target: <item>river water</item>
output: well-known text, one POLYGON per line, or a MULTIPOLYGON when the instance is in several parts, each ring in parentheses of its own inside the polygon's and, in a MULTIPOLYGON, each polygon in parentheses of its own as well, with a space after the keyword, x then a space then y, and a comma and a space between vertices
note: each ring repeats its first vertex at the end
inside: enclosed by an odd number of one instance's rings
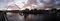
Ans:
POLYGON ((35 14, 30 14, 26 15, 26 17, 25 19, 25 15, 22 15, 18 13, 13 13, 11 14, 7 14, 7 17, 9 21, 44 21, 44 18, 46 20, 47 18, 47 21, 48 21, 48 18, 50 20, 51 19, 50 16, 46 15, 48 16, 42 14, 38 14, 34 15, 35 14))

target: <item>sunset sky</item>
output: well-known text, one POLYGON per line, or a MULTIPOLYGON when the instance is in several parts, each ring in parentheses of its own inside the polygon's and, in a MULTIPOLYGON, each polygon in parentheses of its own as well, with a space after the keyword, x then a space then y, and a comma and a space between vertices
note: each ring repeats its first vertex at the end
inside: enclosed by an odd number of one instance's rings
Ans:
MULTIPOLYGON (((19 6, 20 7, 24 6, 24 4, 28 4, 28 0, 0 0, 0 8, 5 8, 10 5, 13 4, 15 4, 19 6)), ((60 3, 60 0, 55 0, 55 3, 60 3)), ((43 0, 45 1, 47 0, 43 0)), ((48 3, 48 0, 47 1, 48 3)), ((39 2, 39 1, 38 0, 38 2, 39 2)))

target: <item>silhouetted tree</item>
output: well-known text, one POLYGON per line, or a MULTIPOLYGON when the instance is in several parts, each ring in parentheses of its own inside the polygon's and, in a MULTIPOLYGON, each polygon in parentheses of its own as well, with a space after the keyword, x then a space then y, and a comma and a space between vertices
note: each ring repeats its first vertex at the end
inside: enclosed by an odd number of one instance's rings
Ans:
POLYGON ((24 14, 28 14, 29 13, 29 9, 24 9, 26 10, 22 10, 23 15, 24 14))
POLYGON ((28 12, 31 14, 33 14, 33 9, 28 12))
POLYGON ((34 9, 33 12, 35 14, 37 14, 37 9, 34 9))

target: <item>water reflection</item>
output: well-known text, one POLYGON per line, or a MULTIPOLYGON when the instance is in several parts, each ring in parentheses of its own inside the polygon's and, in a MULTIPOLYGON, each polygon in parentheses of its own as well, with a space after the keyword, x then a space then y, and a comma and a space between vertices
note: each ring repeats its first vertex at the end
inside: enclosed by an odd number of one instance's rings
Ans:
POLYGON ((17 13, 7 13, 7 17, 9 21, 45 21, 43 20, 47 21, 50 20, 52 17, 51 17, 47 15, 48 16, 41 14, 35 14, 37 15, 33 14, 27 14, 25 15, 17 13), (50 18, 50 19, 49 19, 49 18, 50 18))
POLYGON ((26 17, 26 21, 42 21, 44 16, 42 15, 36 14, 38 15, 30 14, 26 17))
POLYGON ((19 14, 20 13, 11 13, 11 15, 7 14, 7 17, 9 21, 25 21, 24 18, 24 16, 19 14))

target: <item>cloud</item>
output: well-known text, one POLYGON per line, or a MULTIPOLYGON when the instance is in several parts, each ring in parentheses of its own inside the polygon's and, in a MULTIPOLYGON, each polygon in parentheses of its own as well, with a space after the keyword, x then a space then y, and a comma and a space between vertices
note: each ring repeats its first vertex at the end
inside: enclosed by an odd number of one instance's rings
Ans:
MULTIPOLYGON (((25 7, 29 6, 35 8, 39 7, 38 8, 44 7, 48 4, 45 4, 48 3, 52 1, 53 0, 0 0, 0 7, 3 7, 16 4, 18 6, 21 8, 24 6, 27 6, 25 7), (46 2, 46 3, 41 2, 43 1, 46 2), (5 1, 6 1, 6 2, 5 3, 5 1)), ((48 7, 50 5, 49 3, 48 7)), ((58 2, 57 1, 57 3, 58 3, 58 2)), ((52 5, 52 4, 51 3, 51 5, 52 5)))

